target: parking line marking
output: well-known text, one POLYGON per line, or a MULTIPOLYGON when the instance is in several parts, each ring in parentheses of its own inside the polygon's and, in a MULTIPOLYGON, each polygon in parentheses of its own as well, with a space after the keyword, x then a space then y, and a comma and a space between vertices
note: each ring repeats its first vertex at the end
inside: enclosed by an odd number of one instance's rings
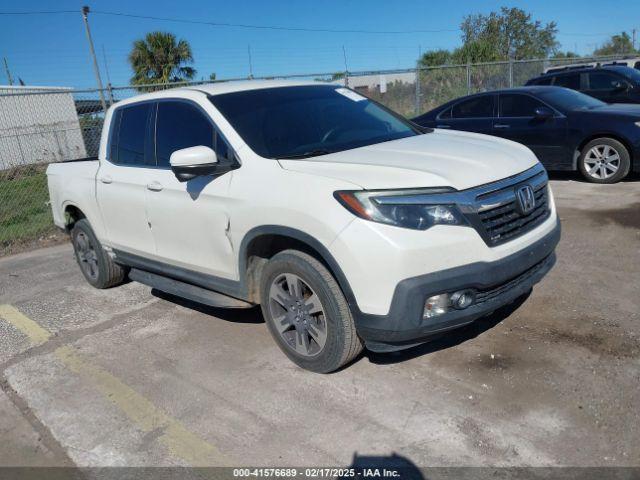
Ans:
POLYGON ((105 370, 87 361, 78 351, 68 345, 57 349, 54 353, 71 371, 89 378, 102 393, 142 430, 146 432, 159 429, 163 432, 158 439, 173 455, 186 461, 193 466, 230 465, 228 461, 218 449, 200 438, 188 430, 178 421, 170 417, 148 400, 105 370))
MULTIPOLYGON (((54 355, 71 371, 87 378, 110 402, 114 404, 134 423, 145 433, 158 429, 162 432, 157 439, 172 455, 185 461, 192 466, 228 466, 232 464, 217 448, 188 430, 182 423, 166 414, 150 401, 104 369, 92 363, 72 346, 64 346, 54 350, 54 355)), ((10 323, 28 337, 33 346, 41 345, 51 337, 51 333, 10 305, 0 305, 0 317, 10 323)))
POLYGON ((51 336, 51 334, 34 321, 23 314, 11 305, 3 304, 0 307, 0 317, 8 322, 28 337, 32 346, 40 345, 48 341, 51 336))

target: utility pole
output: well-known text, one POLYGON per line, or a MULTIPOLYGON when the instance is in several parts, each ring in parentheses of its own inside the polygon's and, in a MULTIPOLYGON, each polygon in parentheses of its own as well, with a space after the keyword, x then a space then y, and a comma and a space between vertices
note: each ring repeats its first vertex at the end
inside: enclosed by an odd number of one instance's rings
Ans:
POLYGON ((107 60, 105 51, 104 44, 102 44, 102 50, 105 69, 107 80, 107 90, 109 95, 110 105, 113 105, 114 101, 113 97, 112 88, 109 72, 107 60))
POLYGON ((343 52, 343 56, 345 69, 345 86, 348 87, 349 80, 348 76, 349 74, 347 62, 346 51, 346 50, 343 44, 342 48, 343 52))
POLYGON ((418 58, 416 62, 415 81, 415 98, 414 111, 416 115, 420 114, 421 106, 420 108, 421 102, 421 92, 420 88, 421 78, 420 62, 421 58, 421 47, 419 44, 418 49, 418 58))
POLYGON ((636 44, 636 30, 635 27, 632 31, 632 45, 634 50, 635 50, 636 44))
POLYGON ((99 90, 99 94, 104 113, 106 113, 107 108, 105 100, 103 91, 103 87, 101 79, 97 60, 92 39, 89 26, 88 19, 88 14, 90 10, 88 6, 83 6, 81 11, 85 27, 87 37, 89 45, 90 51, 93 61, 94 70, 99 90))
POLYGON ((248 46, 248 51, 249 69, 249 79, 253 79, 254 78, 253 74, 252 61, 251 48, 249 44, 248 46))
POLYGON ((8 64, 6 57, 3 57, 5 69, 8 80, 9 85, 12 86, 13 84, 13 80, 9 69, 8 64))

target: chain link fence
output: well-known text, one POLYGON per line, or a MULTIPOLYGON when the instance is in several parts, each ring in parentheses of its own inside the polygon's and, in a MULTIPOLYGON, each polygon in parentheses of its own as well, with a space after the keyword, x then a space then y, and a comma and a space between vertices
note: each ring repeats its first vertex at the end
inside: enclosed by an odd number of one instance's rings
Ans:
MULTIPOLYGON (((193 82, 140 86, 108 87, 101 93, 96 89, 78 90, 60 87, 0 87, 0 257, 31 245, 57 241, 60 237, 53 225, 50 211, 45 170, 49 163, 97 156, 104 117, 103 97, 107 107, 129 97, 145 92, 211 82, 193 82)), ((548 60, 536 60, 460 65, 401 70, 325 73, 264 77, 260 79, 297 79, 342 83, 410 118, 452 99, 473 93, 522 85, 529 79, 541 73, 545 68, 575 62, 577 59, 548 60)), ((617 57, 579 58, 580 63, 613 61, 617 57)))

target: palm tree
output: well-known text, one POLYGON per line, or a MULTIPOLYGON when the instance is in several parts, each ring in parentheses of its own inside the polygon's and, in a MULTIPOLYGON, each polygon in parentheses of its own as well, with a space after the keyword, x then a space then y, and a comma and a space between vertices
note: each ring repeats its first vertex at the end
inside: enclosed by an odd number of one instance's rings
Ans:
POLYGON ((132 85, 157 84, 179 82, 192 79, 196 73, 195 69, 185 64, 193 63, 193 57, 190 45, 183 39, 177 40, 175 34, 157 31, 146 34, 145 38, 134 41, 132 50, 128 58, 134 73, 130 81, 132 85))

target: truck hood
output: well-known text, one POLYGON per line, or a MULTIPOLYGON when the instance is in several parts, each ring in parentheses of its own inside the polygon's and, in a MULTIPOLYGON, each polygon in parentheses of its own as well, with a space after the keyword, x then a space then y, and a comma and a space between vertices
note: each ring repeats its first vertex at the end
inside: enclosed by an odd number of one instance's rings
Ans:
POLYGON ((461 190, 499 180, 519 173, 533 166, 538 162, 531 150, 520 144, 495 137, 467 132, 435 130, 430 133, 349 150, 300 160, 279 160, 282 167, 287 170, 332 178, 350 183, 365 189, 381 189, 448 186, 461 190))

